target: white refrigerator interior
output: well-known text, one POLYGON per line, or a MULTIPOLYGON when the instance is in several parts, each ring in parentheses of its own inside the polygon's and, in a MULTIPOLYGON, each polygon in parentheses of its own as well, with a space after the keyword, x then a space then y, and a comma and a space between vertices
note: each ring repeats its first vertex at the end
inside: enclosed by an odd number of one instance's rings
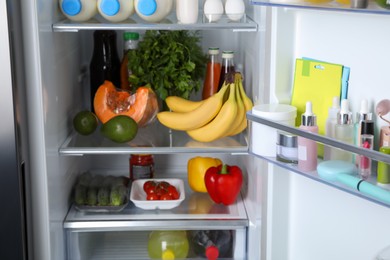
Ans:
MULTIPOLYGON (((60 24, 64 18, 59 10, 57 1, 27 1, 23 2, 22 17, 24 32, 24 51, 26 66, 26 89, 29 126, 31 189, 33 245, 34 259, 93 259, 94 249, 112 245, 117 239, 122 242, 134 241, 132 232, 149 231, 154 229, 139 219, 145 217, 161 228, 172 215, 152 216, 152 214, 128 216, 93 216, 67 215, 72 212, 72 187, 78 175, 88 170, 120 175, 128 175, 128 154, 142 151, 137 148, 125 150, 116 150, 112 147, 103 147, 101 151, 95 147, 85 151, 70 141, 70 147, 62 147, 73 131, 71 122, 74 115, 89 104, 89 78, 88 67, 92 52, 92 35, 94 29, 86 25, 80 30, 71 24, 60 24), (104 221, 112 223, 107 226, 101 225, 104 221)), ((208 147, 203 151, 185 151, 169 146, 154 150, 158 176, 186 178, 186 163, 189 158, 196 155, 220 157, 243 168, 245 175, 242 198, 235 208, 242 210, 225 223, 214 216, 211 223, 229 226, 236 231, 235 259, 299 260, 320 259, 375 259, 376 254, 390 244, 390 227, 386 223, 390 216, 389 207, 296 173, 251 154, 245 146, 234 149, 220 150, 208 147)), ((222 49, 233 49, 236 53, 235 64, 243 70, 245 87, 255 104, 268 103, 290 103, 295 59, 305 57, 342 64, 351 67, 348 96, 351 101, 352 110, 357 111, 361 98, 368 98, 372 109, 375 103, 386 96, 386 90, 390 80, 386 75, 390 58, 386 43, 390 41, 390 34, 386 33, 390 20, 387 15, 313 10, 279 7, 264 7, 259 4, 246 2, 246 12, 251 21, 234 29, 204 24, 184 28, 201 31, 204 52, 211 46, 218 46, 222 49)), ((199 219, 206 229, 213 224, 206 225, 208 216, 190 216, 194 222, 199 219)), ((133 252, 126 251, 127 244, 123 243, 117 259, 133 252)), ((187 214, 172 227, 178 229, 187 223, 187 214)), ((122 46, 121 37, 124 28, 119 28, 117 41, 120 54, 122 46)), ((141 25, 125 29, 143 31, 149 27, 141 25)), ((248 142, 257 133, 249 133, 248 138, 239 139, 248 142)), ((187 229, 201 229, 202 225, 194 224, 187 229)), ((158 29, 171 28, 163 25, 158 29)))

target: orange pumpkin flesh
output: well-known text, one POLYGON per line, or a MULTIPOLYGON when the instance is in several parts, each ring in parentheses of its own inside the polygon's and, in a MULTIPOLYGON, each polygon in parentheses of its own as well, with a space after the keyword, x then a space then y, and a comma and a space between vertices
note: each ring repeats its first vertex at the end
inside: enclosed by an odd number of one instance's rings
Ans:
POLYGON ((95 113, 101 122, 104 123, 118 115, 126 115, 134 119, 140 127, 141 127, 151 122, 155 117, 158 111, 158 105, 155 93, 149 87, 139 87, 133 95, 126 91, 118 89, 109 81, 104 81, 104 83, 100 86, 95 94, 94 101, 94 109, 95 113))

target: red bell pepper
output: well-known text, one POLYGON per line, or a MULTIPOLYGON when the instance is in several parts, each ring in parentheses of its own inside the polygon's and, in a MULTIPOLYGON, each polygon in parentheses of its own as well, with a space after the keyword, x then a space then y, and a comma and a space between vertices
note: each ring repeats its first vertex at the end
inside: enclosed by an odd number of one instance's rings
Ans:
POLYGON ((237 166, 230 166, 225 164, 214 167, 210 167, 206 172, 204 177, 206 188, 212 200, 216 203, 222 203, 225 205, 229 205, 234 203, 240 191, 242 184, 243 180, 242 173, 241 169, 237 166))

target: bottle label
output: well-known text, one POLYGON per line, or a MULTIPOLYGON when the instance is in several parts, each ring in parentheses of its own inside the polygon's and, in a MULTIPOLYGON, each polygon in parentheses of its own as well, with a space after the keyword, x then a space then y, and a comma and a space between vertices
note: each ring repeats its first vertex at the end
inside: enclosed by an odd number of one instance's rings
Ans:
POLYGON ((150 165, 143 166, 139 165, 132 165, 131 171, 131 175, 132 173, 131 179, 135 180, 138 179, 145 179, 152 178, 152 169, 150 165))
POLYGON ((305 146, 298 146, 298 160, 306 161, 307 159, 307 150, 305 146))

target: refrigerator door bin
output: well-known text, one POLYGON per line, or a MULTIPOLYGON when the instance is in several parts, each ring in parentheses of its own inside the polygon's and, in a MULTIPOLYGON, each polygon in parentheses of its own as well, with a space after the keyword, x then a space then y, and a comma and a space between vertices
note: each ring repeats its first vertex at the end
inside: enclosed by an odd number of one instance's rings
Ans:
MULTIPOLYGON (((250 112, 248 112, 246 117, 250 120, 250 124, 257 123, 263 124, 273 128, 299 136, 301 136, 329 146, 335 147, 353 153, 366 156, 374 160, 390 163, 390 156, 376 151, 362 148, 336 140, 317 134, 301 130, 300 129, 282 124, 263 118, 254 115, 250 112)), ((295 164, 285 163, 276 160, 276 156, 262 156, 257 154, 251 150, 250 153, 256 156, 290 171, 331 186, 347 192, 359 197, 361 197, 387 207, 390 207, 390 203, 387 197, 390 196, 390 191, 382 188, 376 185, 376 180, 374 174, 366 181, 374 186, 373 189, 378 189, 379 192, 384 192, 386 196, 386 199, 368 194, 363 191, 360 191, 355 187, 331 180, 328 180, 320 177, 316 171, 310 172, 301 172, 295 164)), ((252 133, 253 138, 256 138, 254 133, 252 133)))
MULTIPOLYGON (((153 230, 143 231, 125 231, 127 230, 108 232, 75 232, 71 230, 67 232, 67 241, 69 245, 67 259, 71 260, 92 259, 90 260, 105 259, 109 260, 122 259, 136 259, 134 260, 150 259, 148 251, 148 243, 153 230)), ((246 228, 237 228, 235 229, 230 229, 232 236, 232 250, 226 254, 227 257, 217 259, 231 259, 242 260, 246 259, 246 255, 245 251, 246 245, 246 228)), ((189 229, 184 230, 187 237, 188 247, 187 259, 199 259, 193 251, 193 245, 189 236, 190 232, 202 229, 189 229)), ((212 231, 223 230, 229 230, 225 229, 216 228, 212 231)), ((164 230, 161 232, 169 232, 168 230, 164 230)))

